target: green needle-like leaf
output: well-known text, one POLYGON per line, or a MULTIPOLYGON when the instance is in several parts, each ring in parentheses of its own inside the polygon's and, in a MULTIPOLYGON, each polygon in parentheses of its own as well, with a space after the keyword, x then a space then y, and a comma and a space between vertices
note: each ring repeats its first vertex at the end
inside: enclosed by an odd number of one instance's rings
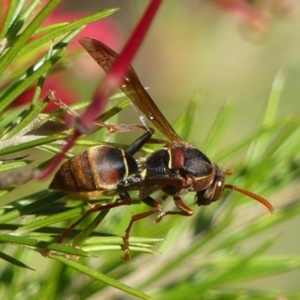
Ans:
POLYGON ((114 287, 124 292, 132 295, 141 299, 146 299, 148 300, 153 299, 147 295, 120 282, 115 280, 112 278, 107 276, 87 267, 87 266, 81 264, 75 261, 73 261, 57 256, 53 256, 55 259, 82 273, 87 275, 106 284, 114 287))
POLYGON ((19 56, 23 55, 37 48, 45 43, 50 41, 58 37, 63 34, 69 33, 71 31, 78 29, 87 24, 108 16, 112 14, 119 9, 107 9, 109 10, 102 11, 89 16, 85 18, 82 18, 76 21, 69 23, 59 25, 53 25, 43 29, 37 30, 36 33, 40 33, 42 31, 46 31, 44 30, 48 28, 47 33, 46 33, 41 37, 32 41, 24 46, 19 52, 19 56))
POLYGON ((59 4, 60 0, 53 0, 48 2, 48 3, 27 27, 22 33, 22 34, 18 36, 10 48, 3 56, 0 63, 0 76, 20 51, 21 49, 45 19, 54 8, 59 4))
POLYGON ((8 255, 2 252, 0 252, 0 258, 16 266, 27 269, 33 270, 35 270, 30 267, 26 265, 20 261, 11 256, 8 255))

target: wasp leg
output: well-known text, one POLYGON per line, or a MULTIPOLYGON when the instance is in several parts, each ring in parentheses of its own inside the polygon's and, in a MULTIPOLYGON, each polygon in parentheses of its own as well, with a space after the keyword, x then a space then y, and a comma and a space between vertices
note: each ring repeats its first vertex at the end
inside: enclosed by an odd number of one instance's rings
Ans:
POLYGON ((154 133, 154 130, 149 128, 149 131, 148 131, 144 134, 141 136, 129 146, 126 150, 127 153, 131 155, 133 155, 139 151, 146 143, 151 137, 154 133))
POLYGON ((69 234, 72 230, 76 227, 85 219, 90 215, 95 212, 97 212, 103 210, 109 209, 120 206, 125 205, 130 205, 132 201, 129 195, 130 194, 124 192, 119 195, 121 199, 119 199, 115 202, 111 203, 97 204, 93 206, 86 212, 82 215, 80 219, 79 219, 60 235, 56 242, 58 243, 62 243, 62 242, 69 234))
POLYGON ((192 216, 194 212, 194 211, 185 205, 180 197, 173 197, 175 205, 181 210, 179 211, 170 211, 162 212, 155 220, 156 223, 160 222, 166 215, 177 215, 188 216, 192 216))
POLYGON ((133 215, 129 224, 125 231, 124 242, 124 255, 123 259, 128 261, 131 257, 129 247, 129 243, 130 231, 132 227, 133 223, 137 221, 147 217, 163 209, 162 205, 149 196, 141 200, 143 202, 148 205, 155 208, 152 209, 152 210, 135 215, 133 215))

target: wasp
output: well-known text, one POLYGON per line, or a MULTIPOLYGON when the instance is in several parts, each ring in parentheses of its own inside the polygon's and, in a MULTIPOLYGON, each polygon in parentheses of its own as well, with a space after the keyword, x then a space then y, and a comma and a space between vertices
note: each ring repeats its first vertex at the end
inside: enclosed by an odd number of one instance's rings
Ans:
MULTIPOLYGON (((137 160, 133 157, 149 140, 155 131, 150 129, 135 141, 125 150, 106 145, 94 146, 79 154, 62 164, 48 188, 68 192, 91 192, 98 191, 108 195, 118 195, 119 199, 114 202, 96 205, 75 223, 61 236, 60 241, 77 225, 92 212, 131 204, 132 200, 129 191, 137 191, 139 199, 153 209, 133 216, 125 232, 124 241, 124 260, 130 259, 129 241, 130 231, 134 222, 156 213, 161 212, 154 221, 159 222, 167 215, 193 216, 193 210, 183 202, 182 196, 190 192, 195 192, 195 201, 198 206, 207 205, 221 198, 225 189, 235 190, 256 200, 264 205, 273 213, 273 207, 266 199, 253 193, 225 183, 226 176, 233 173, 232 169, 223 170, 209 159, 205 154, 185 141, 183 141, 166 119, 141 83, 134 69, 129 66, 120 88, 132 101, 150 121, 168 140, 167 144, 161 149, 155 151, 147 157, 137 160), (178 210, 164 211, 161 203, 151 197, 152 193, 160 190, 167 196, 172 197, 178 210)), ((84 37, 80 39, 80 43, 105 72, 109 71, 118 56, 113 50, 98 40, 90 37, 84 37)))

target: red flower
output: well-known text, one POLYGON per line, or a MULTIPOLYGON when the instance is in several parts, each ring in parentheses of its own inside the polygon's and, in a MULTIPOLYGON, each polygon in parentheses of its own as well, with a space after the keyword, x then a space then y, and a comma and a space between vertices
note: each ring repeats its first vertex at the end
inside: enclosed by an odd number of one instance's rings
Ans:
MULTIPOLYGON (((46 81, 43 87, 42 92, 43 98, 50 90, 54 91, 58 98, 62 99, 65 104, 69 105, 79 100, 77 95, 73 89, 65 83, 62 86, 63 77, 63 73, 52 76, 50 76, 46 81)), ((24 92, 13 102, 12 106, 15 107, 27 104, 31 102, 34 95, 35 90, 35 86, 32 86, 24 92)), ((48 112, 59 108, 55 103, 50 101, 44 110, 44 112, 48 112)))

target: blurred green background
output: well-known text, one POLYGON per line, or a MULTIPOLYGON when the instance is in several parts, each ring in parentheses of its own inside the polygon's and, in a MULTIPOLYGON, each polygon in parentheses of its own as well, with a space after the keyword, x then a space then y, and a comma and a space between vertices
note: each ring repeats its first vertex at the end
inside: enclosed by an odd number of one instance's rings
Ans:
MULTIPOLYGON (((282 98, 280 109, 280 115, 300 115, 300 28, 299 7, 295 6, 291 15, 275 17, 269 25, 267 32, 256 32, 236 17, 220 10, 207 1, 188 0, 190 1, 165 1, 162 6, 146 39, 133 63, 142 83, 149 88, 149 92, 167 118, 171 123, 179 117, 192 97, 199 95, 201 99, 201 115, 207 117, 195 120, 195 127, 189 141, 199 148, 220 108, 228 99, 235 105, 229 135, 224 136, 220 144, 225 146, 237 140, 255 128, 257 120, 262 113, 269 95, 273 81, 279 70, 283 70, 286 75, 286 84, 282 98)), ((121 36, 120 47, 124 44, 149 1, 124 0, 104 1, 81 1, 69 0, 64 7, 65 10, 76 11, 97 11, 105 8, 120 7, 122 8, 111 17, 121 28, 121 36)), ((299 230, 299 217, 277 227, 265 234, 278 235, 278 240, 267 253, 271 254, 300 254, 299 230)), ((273 277, 249 283, 249 287, 261 286, 286 290, 299 291, 299 271, 273 277)), ((281 193, 273 199, 268 199, 278 208, 299 191, 300 181, 281 193)), ((96 75, 90 87, 85 85, 85 92, 91 94, 99 79, 96 75)), ((128 109, 123 121, 132 121, 133 110, 128 109)), ((264 239, 263 235, 244 246, 252 247, 264 239)))
MULTIPOLYGON (((216 1, 190 0, 186 1, 164 1, 144 42, 133 62, 135 68, 142 82, 171 124, 183 115, 192 99, 197 97, 200 103, 196 111, 188 141, 200 149, 210 148, 206 154, 223 168, 236 167, 238 172, 226 182, 236 184, 268 198, 275 208, 275 216, 269 215, 265 208, 246 197, 233 194, 233 201, 222 201, 205 208, 195 207, 194 218, 170 218, 158 225, 152 224, 153 217, 134 225, 133 235, 146 231, 146 236, 165 238, 164 242, 156 243, 155 248, 161 255, 141 255, 127 263, 121 260, 119 251, 105 251, 96 258, 83 259, 79 262, 95 271, 119 278, 127 284, 154 293, 165 284, 167 289, 157 292, 171 297, 178 287, 184 294, 194 285, 198 288, 201 279, 202 293, 209 299, 214 299, 213 284, 208 292, 210 270, 214 275, 212 280, 224 279, 229 281, 229 287, 242 294, 246 290, 272 290, 278 296, 293 291, 299 295, 299 271, 252 281, 247 280, 239 285, 230 285, 230 278, 235 272, 236 262, 240 268, 238 274, 248 275, 251 264, 244 263, 244 259, 264 243, 270 244, 275 235, 276 241, 261 260, 276 257, 286 266, 295 266, 300 252, 298 229, 300 218, 281 223, 235 247, 222 252, 219 247, 214 247, 216 240, 222 243, 223 223, 215 220, 222 215, 231 216, 235 223, 225 231, 230 244, 231 233, 245 233, 250 226, 238 231, 250 219, 253 225, 262 215, 262 227, 282 214, 280 208, 299 198, 299 176, 300 156, 297 151, 298 140, 290 148, 287 141, 293 142, 292 138, 284 140, 281 134, 290 132, 277 128, 267 136, 259 136, 260 144, 244 147, 241 151, 233 152, 227 161, 231 165, 224 165, 216 157, 227 147, 242 140, 255 130, 262 119, 274 80, 279 73, 286 76, 285 84, 277 117, 292 116, 299 124, 300 108, 299 102, 300 88, 300 23, 298 2, 294 1, 295 6, 289 15, 279 10, 262 31, 232 13, 223 11, 215 5, 216 1), (220 110, 229 100, 232 106, 229 126, 218 142, 207 144, 207 140, 212 125, 220 110), (210 248, 196 248, 195 255, 180 257, 182 249, 190 250, 193 246, 184 239, 193 234, 193 242, 204 241, 211 234, 215 235, 210 248), (147 276, 159 277, 145 288, 147 276), (176 267, 162 277, 158 276, 172 264, 176 267), (231 215, 230 204, 243 205, 231 215), (274 158, 265 146, 269 144, 276 154, 274 158), (275 194, 290 178, 295 180, 275 194), (274 172, 264 174, 262 165, 274 172), (281 174, 285 174, 287 180, 281 180, 281 174), (277 148, 279 140, 284 147, 277 148), (189 268, 197 271, 189 274, 189 268), (218 143, 217 149, 210 146, 218 143), (190 286, 186 288, 184 278, 190 286), (245 183, 245 178, 253 180, 245 183), (257 166, 261 173, 257 174, 257 166), (275 160, 276 166, 271 165, 275 160), (264 162, 265 157, 270 159, 264 162)), ((34 294, 40 300, 40 294, 58 296, 62 290, 71 299, 79 299, 78 291, 92 296, 88 299, 123 299, 124 295, 115 289, 80 274, 60 263, 56 263, 36 253, 8 245, 17 251, 12 255, 36 268, 36 273, 28 270, 18 272, 4 264, 2 276, 3 290, 11 293, 13 299, 25 299, 34 294)), ((121 7, 118 11, 109 18, 117 28, 116 32, 106 30, 114 43, 113 48, 118 52, 125 43, 149 2, 136 0, 84 1, 61 1, 64 12, 79 12, 86 15, 108 8, 121 7)), ((103 75, 99 66, 83 51, 80 55, 64 62, 67 67, 59 77, 54 78, 54 88, 58 96, 65 100, 61 93, 67 86, 65 81, 71 85, 74 93, 80 95, 78 99, 89 100, 103 75)), ((98 228, 100 232, 122 235, 131 215, 144 210, 142 205, 133 205, 113 210, 107 219, 98 228)), ((47 189, 47 182, 32 182, 6 195, 6 203, 22 197, 37 189, 47 189)), ((139 114, 130 106, 109 122, 140 124, 139 114)), ((120 134, 110 137, 128 145, 140 132, 120 134)), ((293 0, 244 0, 250 3, 286 3, 293 0)), ((74 21, 74 15, 63 14, 63 21, 74 21)), ((35 149, 29 153, 35 159, 42 152, 35 149)), ((97 135, 104 135, 103 131, 90 138, 96 143, 100 140, 97 135)), ((217 291, 221 300, 226 287, 217 291)), ((93 36, 100 39, 101 28, 93 36)), ((172 201, 167 201, 165 207, 172 206, 172 201)), ((78 45, 77 38, 70 47, 78 45)), ((36 218, 43 220, 44 214, 36 218)), ((297 202, 293 207, 298 209, 297 202)))

